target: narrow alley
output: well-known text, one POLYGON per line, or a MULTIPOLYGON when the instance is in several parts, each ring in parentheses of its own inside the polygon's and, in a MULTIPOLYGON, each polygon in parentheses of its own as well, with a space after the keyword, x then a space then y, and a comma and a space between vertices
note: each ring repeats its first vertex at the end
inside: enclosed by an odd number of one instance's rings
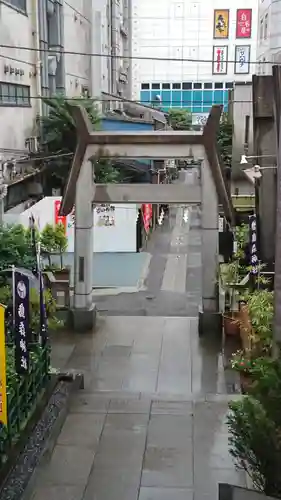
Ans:
POLYGON ((75 398, 51 458, 38 472, 32 500, 218 500, 217 482, 227 482, 243 486, 245 482, 244 473, 236 471, 228 451, 228 437, 225 419, 228 401, 235 397, 233 379, 223 370, 219 340, 211 336, 199 340, 197 328, 201 272, 200 221, 198 212, 190 210, 188 222, 183 221, 183 208, 172 209, 168 219, 155 231, 148 246, 150 262, 136 292, 96 294, 95 299, 100 313, 97 334, 71 336, 57 333, 53 339, 53 366, 81 371, 85 377, 85 388, 75 398))

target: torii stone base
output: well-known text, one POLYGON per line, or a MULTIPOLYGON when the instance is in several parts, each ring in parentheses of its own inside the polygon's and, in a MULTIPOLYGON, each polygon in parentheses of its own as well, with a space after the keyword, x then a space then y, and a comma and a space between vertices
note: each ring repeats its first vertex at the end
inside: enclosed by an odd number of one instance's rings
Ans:
POLYGON ((212 332, 220 329, 221 319, 218 310, 217 275, 218 269, 218 198, 223 205, 225 214, 231 224, 234 220, 234 212, 224 184, 216 148, 216 134, 222 110, 221 105, 213 107, 203 133, 197 132, 167 131, 139 132, 92 132, 85 110, 78 106, 73 106, 73 115, 78 129, 78 143, 61 208, 61 215, 69 215, 75 203, 75 255, 74 278, 74 306, 71 313, 72 325, 76 331, 88 331, 94 329, 96 318, 96 309, 92 299, 93 231, 93 203, 139 203, 144 202, 193 205, 201 205, 202 222, 202 305, 199 315, 199 333, 212 332), (194 158, 201 161, 200 176, 194 185, 155 185, 151 184, 141 185, 112 184, 104 185, 95 185, 92 158, 138 158, 143 159, 184 158, 189 156, 191 148, 194 158))

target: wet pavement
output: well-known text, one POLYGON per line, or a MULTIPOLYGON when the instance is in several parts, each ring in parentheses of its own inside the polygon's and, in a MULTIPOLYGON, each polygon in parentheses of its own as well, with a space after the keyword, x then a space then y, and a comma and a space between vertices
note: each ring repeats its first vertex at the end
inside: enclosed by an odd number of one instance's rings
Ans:
POLYGON ((96 296, 101 313, 98 320, 98 328, 96 334, 78 335, 56 334, 53 339, 53 366, 81 371, 85 374, 85 389, 76 396, 49 463, 45 464, 38 472, 32 500, 217 500, 217 482, 227 482, 243 486, 245 482, 244 474, 236 470, 228 452, 228 436, 225 421, 228 401, 234 397, 232 375, 223 370, 219 339, 211 335, 199 340, 197 329, 198 304, 200 299, 200 231, 198 215, 190 215, 190 225, 182 222, 182 209, 178 209, 152 237, 148 249, 151 255, 150 264, 141 289, 134 293, 96 296))

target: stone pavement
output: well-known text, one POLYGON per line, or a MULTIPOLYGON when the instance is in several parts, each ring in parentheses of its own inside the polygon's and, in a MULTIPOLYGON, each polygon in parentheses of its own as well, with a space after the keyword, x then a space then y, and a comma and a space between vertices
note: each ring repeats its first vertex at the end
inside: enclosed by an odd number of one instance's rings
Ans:
POLYGON ((99 302, 109 314, 99 316, 97 333, 82 335, 55 334, 53 341, 53 366, 84 371, 86 388, 74 398, 67 418, 50 461, 39 469, 32 500, 217 500, 217 482, 227 482, 243 486, 245 482, 244 474, 235 469, 228 452, 228 436, 225 421, 228 400, 234 398, 232 381, 223 369, 219 340, 211 336, 199 340, 197 329, 198 302, 200 295, 200 239, 197 216, 191 216, 191 224, 183 225, 177 211, 166 225, 157 232, 150 243, 151 261, 143 290, 132 294, 127 306, 128 297, 106 296, 99 302), (182 302, 181 316, 175 309, 178 297, 182 302), (121 305, 128 314, 114 314, 121 305), (138 314, 140 301, 143 307, 142 314, 138 314))

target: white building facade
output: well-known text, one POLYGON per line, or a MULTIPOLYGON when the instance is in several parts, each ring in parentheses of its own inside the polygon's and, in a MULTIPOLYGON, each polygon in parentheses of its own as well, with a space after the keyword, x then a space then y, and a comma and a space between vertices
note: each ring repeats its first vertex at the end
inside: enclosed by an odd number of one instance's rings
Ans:
POLYGON ((133 64, 133 97, 149 104, 154 102, 156 96, 160 96, 164 110, 172 107, 189 109, 195 115, 206 115, 213 103, 224 104, 226 111, 228 100, 228 91, 236 82, 251 81, 251 76, 255 71, 257 36, 258 0, 245 0, 239 4, 230 0, 221 1, 217 0, 154 0, 133 0, 132 12, 133 18, 132 28, 133 36, 132 54, 136 57, 149 59, 134 59, 133 64))
POLYGON ((129 97, 131 93, 130 76, 130 61, 128 57, 131 49, 130 30, 130 0, 2 0, 0 5, 0 162, 17 160, 28 154, 31 146, 31 150, 36 149, 37 117, 47 112, 46 106, 42 105, 42 96, 51 96, 57 93, 62 93, 70 97, 86 95, 100 98, 101 92, 117 93, 129 97), (119 56, 112 60, 111 55, 119 56), (94 58, 90 54, 98 54, 94 58), (9 49, 2 46, 8 45, 9 49))
POLYGON ((272 64, 281 62, 281 32, 280 28, 281 16, 281 0, 259 0, 258 17, 258 32, 257 55, 257 74, 272 74, 272 64))

